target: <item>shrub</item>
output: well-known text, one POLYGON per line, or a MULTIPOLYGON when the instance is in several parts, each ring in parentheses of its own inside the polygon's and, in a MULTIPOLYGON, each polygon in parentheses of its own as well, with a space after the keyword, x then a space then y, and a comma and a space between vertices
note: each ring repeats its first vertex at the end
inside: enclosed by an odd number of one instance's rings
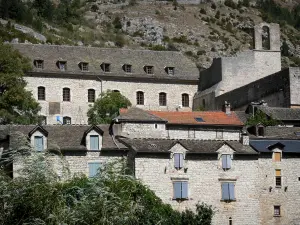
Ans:
POLYGON ((224 5, 225 5, 231 8, 236 9, 237 7, 236 3, 232 0, 225 0, 224 5))
POLYGON ((217 7, 215 3, 212 3, 211 6, 211 7, 214 11, 217 7))
POLYGON ((200 10, 201 15, 202 14, 206 14, 206 10, 202 8, 200 10))
POLYGON ((204 50, 199 50, 197 53, 197 55, 205 55, 206 53, 206 51, 204 50))
POLYGON ((162 45, 155 45, 150 47, 149 46, 149 50, 158 51, 167 51, 168 49, 162 45))
POLYGON ((114 27, 117 29, 121 29, 122 28, 122 24, 120 19, 118 15, 117 18, 116 16, 113 22, 114 27))
POLYGON ((91 6, 91 11, 93 12, 97 12, 99 9, 98 5, 94 4, 91 6))
POLYGON ((217 19, 220 19, 220 11, 218 10, 215 15, 216 20, 217 19))

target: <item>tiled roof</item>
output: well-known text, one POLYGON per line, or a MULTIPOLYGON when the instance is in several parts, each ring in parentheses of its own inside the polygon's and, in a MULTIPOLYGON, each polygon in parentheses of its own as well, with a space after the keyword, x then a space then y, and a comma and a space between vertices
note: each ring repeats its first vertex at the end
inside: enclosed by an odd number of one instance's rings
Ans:
POLYGON ((13 47, 18 50, 24 55, 31 59, 32 63, 35 60, 43 60, 43 69, 38 69, 34 67, 32 71, 46 73, 59 73, 60 76, 76 74, 85 75, 99 75, 111 77, 144 78, 148 78, 174 80, 187 80, 197 82, 199 77, 199 71, 194 63, 181 53, 176 51, 161 51, 139 50, 135 50, 115 48, 102 48, 90 47, 46 45, 24 44, 12 44, 13 47), (57 65, 57 61, 62 61, 67 62, 66 67, 66 71, 61 72, 57 65), (99 67, 103 63, 110 64, 110 72, 105 72, 99 67), (88 71, 82 72, 79 66, 80 62, 88 63, 88 71), (144 66, 154 66, 154 74, 146 74, 144 66), (132 65, 132 73, 126 73, 122 68, 125 64, 132 65), (168 75, 166 72, 166 67, 174 67, 175 75, 168 75))
POLYGON ((184 125, 182 124, 197 125, 227 125, 242 126, 243 124, 242 122, 234 112, 232 112, 228 116, 225 112, 219 111, 212 111, 192 112, 164 111, 147 111, 150 113, 163 119, 168 121, 168 124, 179 124, 184 125), (197 122, 202 120, 201 119, 204 121, 202 122, 197 122), (202 118, 200 119, 196 120, 196 118, 202 118))
MULTIPOLYGON (((53 150, 53 149, 66 150, 85 150, 87 149, 84 142, 84 133, 91 127, 88 125, 47 125, 41 127, 48 132, 48 149, 53 150)), ((96 126, 103 131, 103 144, 102 149, 118 149, 114 142, 112 138, 109 134, 109 125, 100 125, 96 126)), ((37 126, 33 125, 13 125, 9 127, 12 140, 16 132, 20 132, 27 136, 28 136, 30 132, 37 126)), ((127 147, 117 141, 118 146, 123 149, 127 147)))
POLYGON ((269 116, 272 116, 274 119, 283 121, 286 120, 300 120, 300 108, 283 108, 277 107, 259 106, 255 106, 269 116))
POLYGON ((120 114, 116 119, 123 122, 148 122, 146 121, 153 122, 166 122, 165 120, 150 113, 141 109, 134 107, 130 107, 132 108, 126 109, 124 108, 120 109, 120 114))
MULTIPOLYGON (((267 139, 284 140, 282 139, 291 140, 295 140, 299 139, 300 141, 300 127, 291 127, 273 126, 267 126, 269 127, 265 127, 265 133, 263 137, 258 137, 254 134, 253 133, 249 133, 249 135, 253 140, 253 138, 258 139, 267 139)), ((252 128, 251 130, 253 130, 252 128)))
POLYGON ((177 143, 181 144, 185 148, 188 150, 188 153, 203 153, 207 154, 214 153, 218 154, 216 151, 225 144, 229 145, 235 152, 237 154, 257 154, 257 152, 253 150, 250 146, 243 145, 238 141, 228 141, 206 140, 186 140, 180 139, 182 140, 170 139, 133 139, 122 137, 118 137, 118 141, 119 140, 129 147, 138 152, 157 153, 161 152, 162 153, 168 153, 171 148, 177 143))

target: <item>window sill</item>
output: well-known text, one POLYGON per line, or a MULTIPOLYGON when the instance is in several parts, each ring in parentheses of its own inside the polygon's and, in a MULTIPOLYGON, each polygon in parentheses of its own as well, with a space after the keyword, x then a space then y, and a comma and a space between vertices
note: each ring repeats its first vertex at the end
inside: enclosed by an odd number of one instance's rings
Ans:
POLYGON ((275 215, 272 217, 281 217, 281 215, 275 215))
POLYGON ((172 198, 173 201, 184 201, 189 200, 189 198, 172 198))
POLYGON ((232 202, 236 202, 236 199, 232 200, 220 200, 220 202, 224 202, 228 203, 232 202))
POLYGON ((283 187, 281 186, 275 186, 275 188, 281 189, 283 187))

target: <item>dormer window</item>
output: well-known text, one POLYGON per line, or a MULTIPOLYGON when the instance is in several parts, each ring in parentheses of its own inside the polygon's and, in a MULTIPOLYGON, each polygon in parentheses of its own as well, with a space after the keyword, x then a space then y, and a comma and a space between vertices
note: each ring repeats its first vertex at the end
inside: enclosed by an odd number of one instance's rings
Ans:
POLYGON ((66 71, 67 69, 67 62, 65 61, 58 61, 57 63, 57 67, 58 67, 60 71, 66 71))
POLYGON ((231 155, 227 154, 223 154, 222 157, 222 169, 227 170, 231 168, 231 160, 232 162, 231 158, 231 155))
POLYGON ((111 70, 110 65, 112 64, 106 63, 102 63, 101 65, 101 69, 105 72, 111 72, 111 70))
POLYGON ((87 151, 88 150, 94 151, 101 150, 102 146, 102 142, 103 132, 99 127, 95 126, 91 126, 86 132, 85 130, 85 139, 87 151))
POLYGON ((146 73, 147 74, 154 74, 154 67, 152 66, 146 66, 145 65, 144 70, 146 73))
POLYGON ((89 71, 89 64, 86 62, 81 62, 80 61, 79 66, 82 72, 83 71, 84 72, 89 71))
POLYGON ((174 75, 175 73, 175 68, 173 67, 166 67, 165 70, 168 75, 174 75))
POLYGON ((126 64, 123 65, 123 71, 124 69, 125 73, 132 73, 132 65, 126 64))
POLYGON ((90 150, 99 150, 99 135, 90 135, 90 150))
POLYGON ((38 69, 43 69, 44 67, 44 61, 42 60, 34 60, 34 66, 38 69))
POLYGON ((265 132, 264 131, 264 127, 263 126, 259 126, 257 129, 257 132, 258 136, 262 137, 266 135, 264 134, 265 132))
POLYGON ((182 153, 181 153, 174 153, 174 165, 175 169, 180 170, 182 167, 183 169, 184 157, 182 153))
POLYGON ((31 145, 34 149, 35 151, 40 152, 44 151, 46 149, 47 145, 47 140, 48 132, 39 125, 37 125, 34 129, 29 132, 29 134, 31 145))

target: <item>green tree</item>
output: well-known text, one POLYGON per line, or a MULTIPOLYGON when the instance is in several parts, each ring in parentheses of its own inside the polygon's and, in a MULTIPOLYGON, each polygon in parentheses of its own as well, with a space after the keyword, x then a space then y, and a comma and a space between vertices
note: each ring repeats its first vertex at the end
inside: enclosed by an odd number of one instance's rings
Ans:
POLYGON ((257 110, 254 115, 255 116, 252 116, 247 120, 246 124, 250 126, 257 125, 257 124, 261 124, 265 126, 274 126, 280 124, 280 121, 273 119, 272 116, 268 116, 263 112, 261 110, 257 110))
POLYGON ((115 116, 116 116, 120 108, 126 108, 131 105, 130 101, 124 96, 118 92, 116 92, 108 90, 108 91, 101 94, 94 104, 88 111, 87 115, 89 124, 97 124, 110 123, 111 119, 115 116))
POLYGON ((31 92, 25 90, 26 83, 23 77, 24 73, 30 69, 30 65, 28 59, 23 57, 15 50, 10 46, 6 44, 1 43, 0 46, 0 123, 7 124, 7 123, 24 124, 33 124, 38 122, 38 113, 40 109, 39 105, 32 96, 31 92))

